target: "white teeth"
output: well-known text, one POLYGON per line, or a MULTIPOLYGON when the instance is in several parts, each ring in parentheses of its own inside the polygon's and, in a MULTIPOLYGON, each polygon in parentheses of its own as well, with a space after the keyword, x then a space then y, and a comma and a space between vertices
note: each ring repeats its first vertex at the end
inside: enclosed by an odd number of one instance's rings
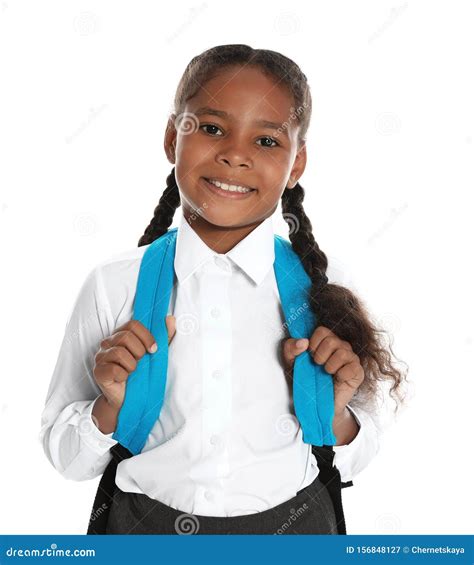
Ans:
POLYGON ((209 182, 222 189, 227 191, 236 192, 246 193, 251 191, 251 189, 246 188, 236 185, 229 185, 224 183, 218 182, 220 181, 209 180, 209 182))

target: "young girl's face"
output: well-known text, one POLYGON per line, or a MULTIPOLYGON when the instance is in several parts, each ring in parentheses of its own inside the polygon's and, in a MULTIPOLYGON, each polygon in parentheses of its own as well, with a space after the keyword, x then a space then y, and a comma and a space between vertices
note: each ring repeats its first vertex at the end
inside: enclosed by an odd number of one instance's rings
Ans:
POLYGON ((294 101, 291 94, 284 85, 265 75, 258 68, 238 66, 220 70, 217 75, 202 86, 194 97, 188 100, 182 117, 171 116, 165 136, 165 148, 169 161, 175 165, 175 173, 185 217, 195 214, 211 224, 221 227, 242 227, 260 223, 274 212, 285 188, 294 186, 304 170, 306 162, 305 144, 298 145, 298 122, 290 117, 294 110, 294 101), (206 178, 256 189, 240 198, 232 198, 216 194, 209 185, 206 178))

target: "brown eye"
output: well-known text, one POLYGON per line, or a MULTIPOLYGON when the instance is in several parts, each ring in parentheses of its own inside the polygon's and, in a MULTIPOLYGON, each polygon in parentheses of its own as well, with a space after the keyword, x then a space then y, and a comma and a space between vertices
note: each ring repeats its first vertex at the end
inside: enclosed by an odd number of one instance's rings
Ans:
MULTIPOLYGON (((222 131, 216 125, 210 124, 205 124, 200 126, 202 128, 214 128, 220 131, 222 131)), ((213 135, 213 132, 211 132, 204 130, 205 131, 211 135, 213 135)))
POLYGON ((275 145, 262 145, 262 147, 271 148, 279 145, 277 141, 270 137, 263 137, 259 139, 264 139, 270 141, 270 143, 275 143, 275 145))

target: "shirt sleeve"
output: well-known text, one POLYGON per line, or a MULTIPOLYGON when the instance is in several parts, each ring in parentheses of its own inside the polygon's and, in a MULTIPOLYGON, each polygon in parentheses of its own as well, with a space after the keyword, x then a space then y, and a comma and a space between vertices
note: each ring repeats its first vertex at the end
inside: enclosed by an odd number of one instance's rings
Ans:
POLYGON ((344 482, 350 481, 367 466, 377 453, 380 447, 380 431, 374 420, 373 414, 359 407, 355 408, 348 404, 347 407, 351 412, 359 425, 359 430, 356 436, 349 444, 345 445, 333 446, 335 453, 334 464, 338 469, 341 475, 341 481, 344 482))
POLYGON ((93 369, 95 362, 95 355, 100 348, 100 342, 113 332, 113 319, 105 293, 99 267, 95 267, 86 278, 79 292, 68 320, 65 332, 47 394, 44 409, 42 413, 39 440, 48 459, 55 469, 67 479, 81 481, 91 479, 102 474, 111 459, 110 448, 118 442, 112 438, 113 433, 103 434, 95 424, 91 415, 94 404, 101 392, 93 377, 93 369))

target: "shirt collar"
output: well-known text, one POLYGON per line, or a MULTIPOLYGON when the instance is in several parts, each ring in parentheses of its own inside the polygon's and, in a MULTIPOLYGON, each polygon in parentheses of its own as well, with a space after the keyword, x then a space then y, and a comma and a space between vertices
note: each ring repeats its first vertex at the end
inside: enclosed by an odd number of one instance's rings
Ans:
POLYGON ((274 262, 274 233, 272 216, 267 218, 228 252, 224 254, 219 254, 209 248, 187 222, 181 209, 180 225, 177 232, 176 249, 174 264, 175 271, 180 283, 190 276, 203 265, 216 256, 224 256, 231 260, 239 267, 258 285, 263 281, 274 262))

